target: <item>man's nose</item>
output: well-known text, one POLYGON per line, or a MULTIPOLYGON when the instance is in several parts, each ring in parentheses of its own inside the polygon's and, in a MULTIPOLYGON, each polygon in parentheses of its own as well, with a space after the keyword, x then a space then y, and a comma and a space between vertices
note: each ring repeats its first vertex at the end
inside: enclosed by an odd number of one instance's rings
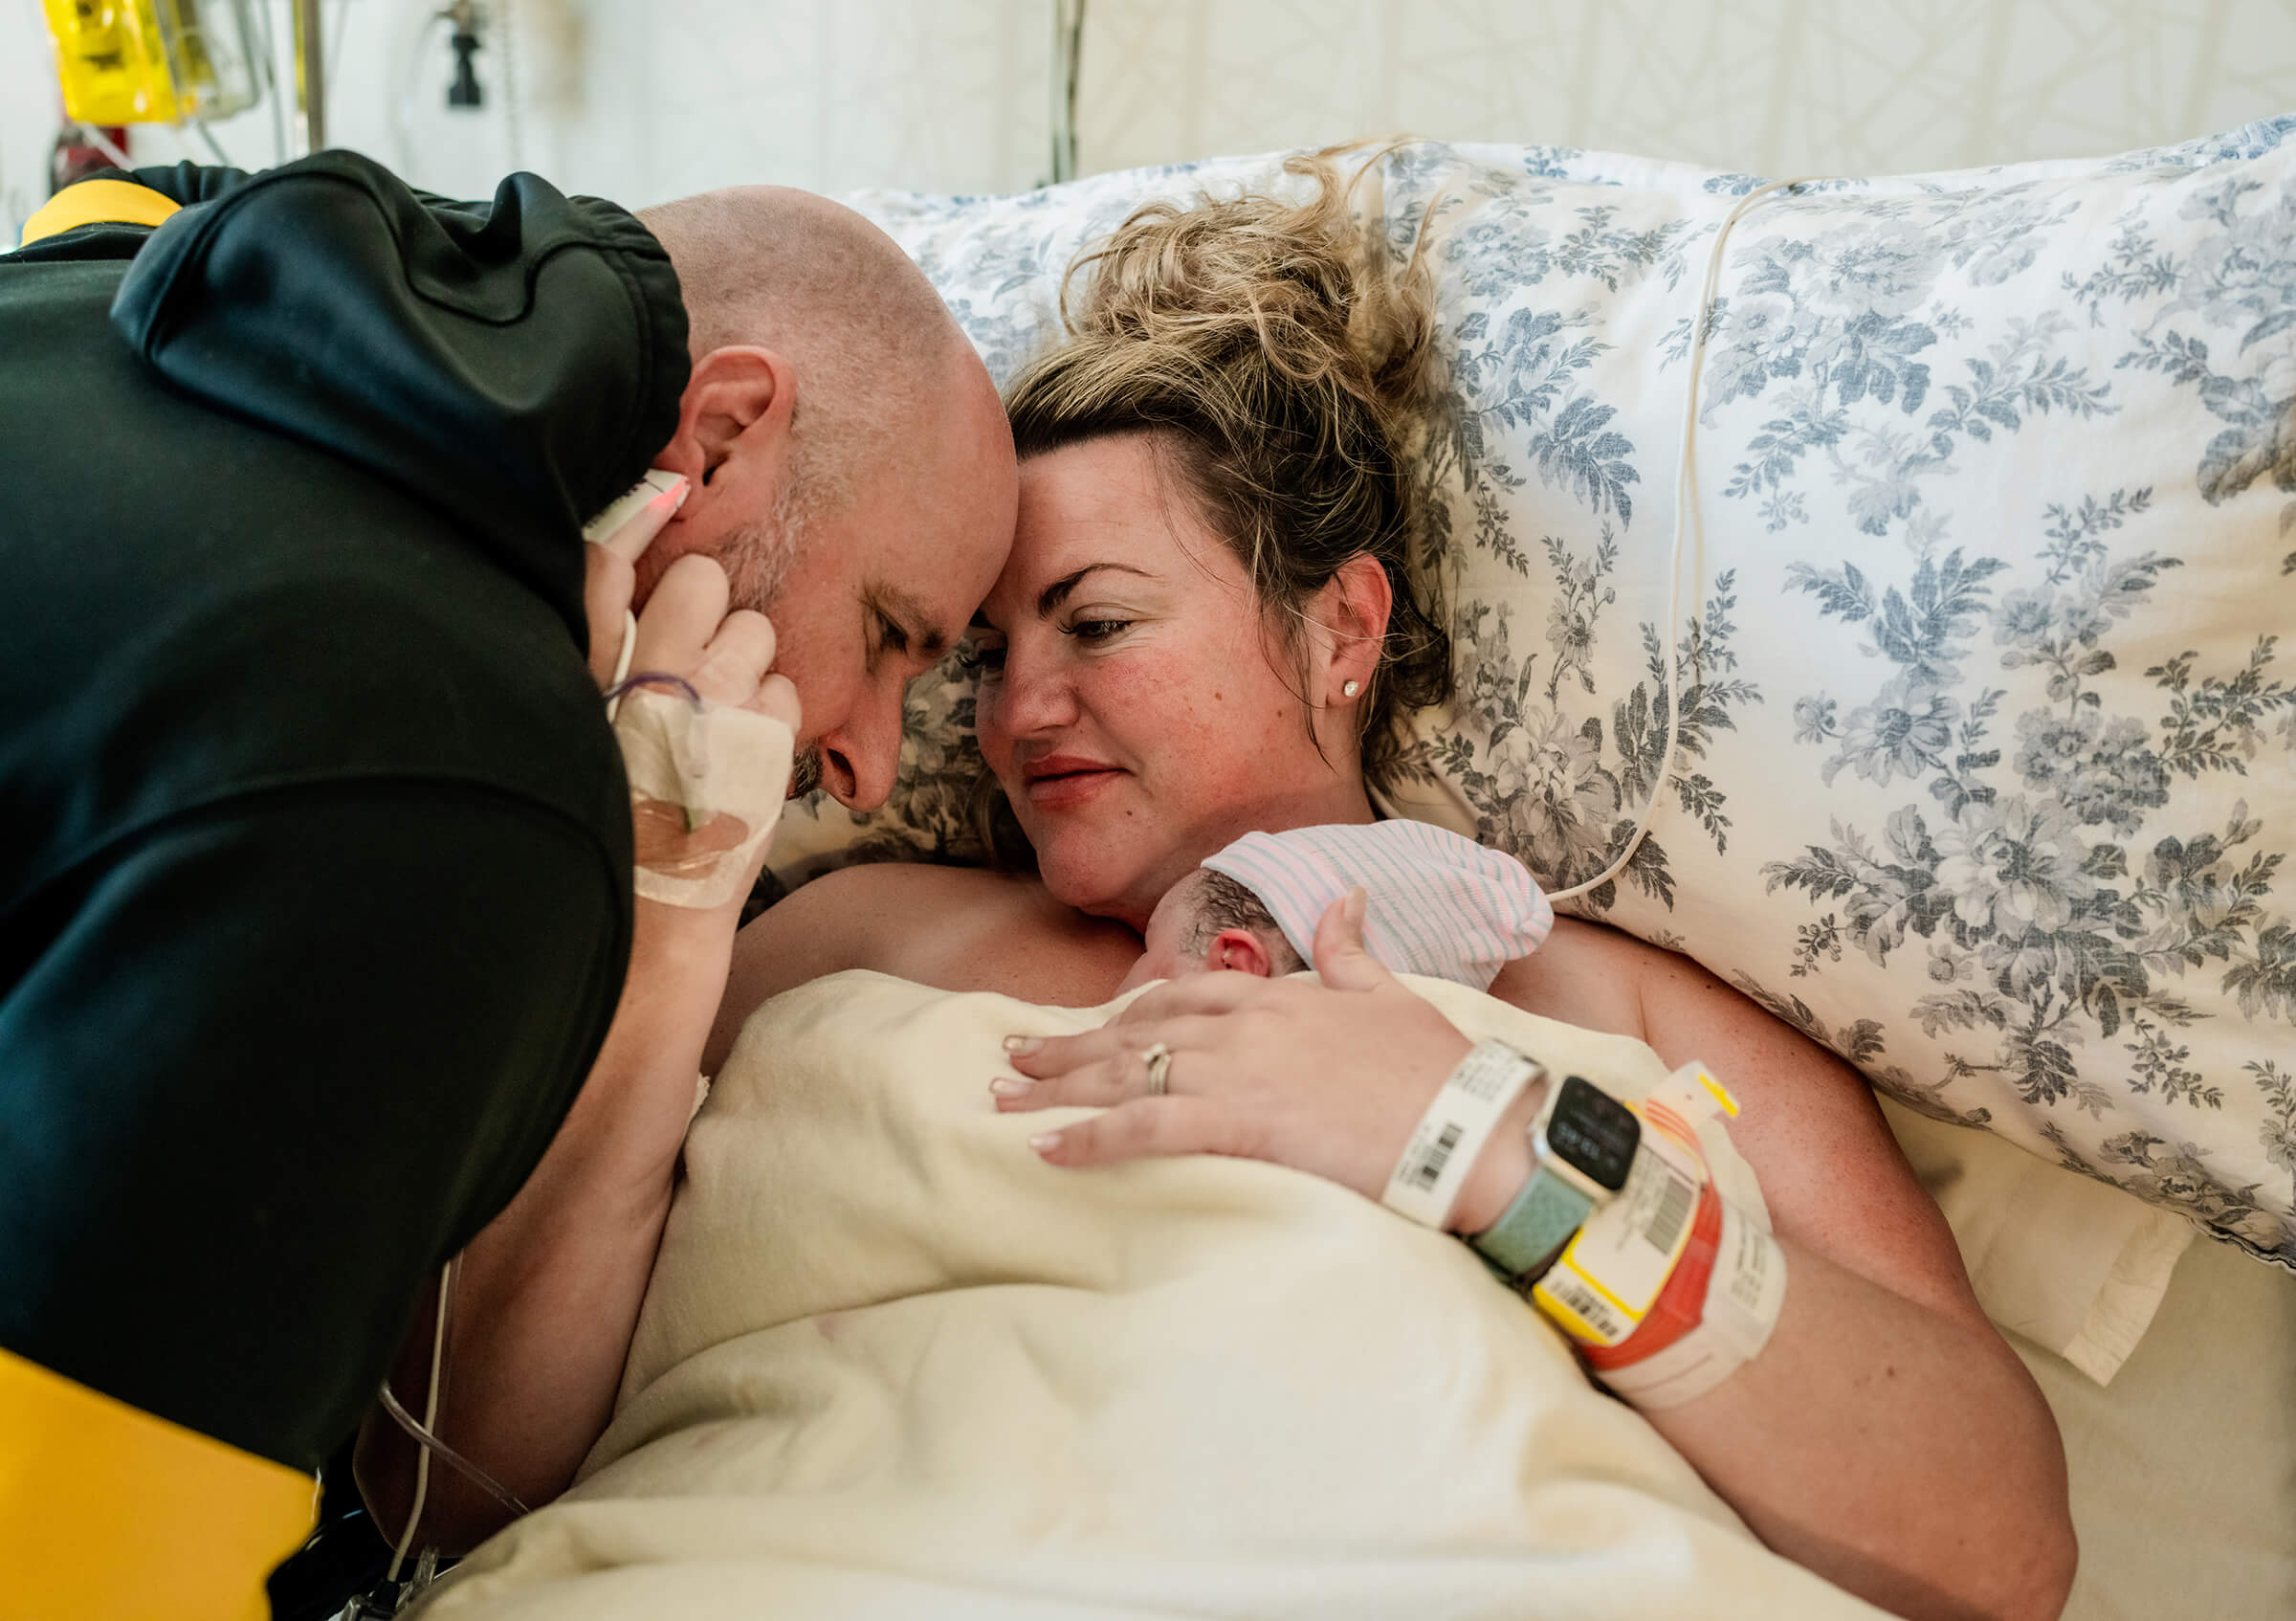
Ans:
POLYGON ((903 728, 902 699, 906 686, 895 684, 887 694, 874 695, 858 706, 847 722, 820 741, 824 785, 840 804, 856 811, 871 811, 885 804, 897 775, 903 728))

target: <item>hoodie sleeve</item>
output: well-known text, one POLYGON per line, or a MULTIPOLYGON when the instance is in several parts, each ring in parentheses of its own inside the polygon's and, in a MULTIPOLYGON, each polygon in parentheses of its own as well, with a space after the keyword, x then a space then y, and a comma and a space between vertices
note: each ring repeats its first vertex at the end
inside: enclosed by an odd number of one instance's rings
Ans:
POLYGON ((615 204, 564 195, 529 173, 505 179, 489 204, 450 203, 417 192, 365 157, 333 150, 252 177, 188 167, 148 172, 159 189, 199 196, 151 233, 126 273, 112 307, 112 324, 139 357, 183 393, 329 452, 400 486, 443 511, 564 618, 579 645, 585 641, 580 522, 636 480, 672 434, 689 368, 685 312, 673 268, 653 235, 615 204))

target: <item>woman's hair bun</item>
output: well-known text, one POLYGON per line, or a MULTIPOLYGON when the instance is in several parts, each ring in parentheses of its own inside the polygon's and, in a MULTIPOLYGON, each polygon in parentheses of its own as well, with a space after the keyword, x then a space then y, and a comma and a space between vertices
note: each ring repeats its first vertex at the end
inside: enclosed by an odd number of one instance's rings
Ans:
POLYGON ((1137 210, 1109 238, 1077 257, 1063 281, 1063 322, 1075 340, 1144 345, 1178 369, 1197 369, 1247 387, 1251 369, 1264 364, 1295 387, 1341 389, 1377 411, 1411 410, 1421 403, 1430 369, 1432 316, 1424 254, 1415 253, 1396 271, 1382 233, 1358 222, 1354 205, 1382 153, 1375 152, 1343 180, 1336 159, 1361 152, 1336 148, 1287 159, 1285 171, 1314 182, 1311 193, 1301 201, 1262 194, 1203 198, 1185 208, 1162 201, 1137 210))

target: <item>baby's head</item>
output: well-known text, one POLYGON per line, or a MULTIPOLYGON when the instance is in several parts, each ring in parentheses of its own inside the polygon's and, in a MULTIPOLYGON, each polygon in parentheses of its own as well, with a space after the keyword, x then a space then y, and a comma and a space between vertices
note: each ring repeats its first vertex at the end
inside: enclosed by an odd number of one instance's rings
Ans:
POLYGON ((1192 973, 1226 969, 1277 978, 1308 966, 1259 898, 1240 880, 1205 866, 1197 869, 1167 891, 1152 914, 1144 933, 1143 953, 1119 988, 1119 992, 1155 980, 1179 978, 1192 973))
POLYGON ((1486 990, 1503 963, 1534 951, 1552 928, 1553 909, 1520 861, 1428 824, 1402 820, 1361 825, 1332 825, 1246 835, 1215 855, 1163 896, 1145 930, 1143 954, 1119 990, 1157 980, 1225 968, 1275 977, 1309 966, 1314 928, 1327 907, 1358 885, 1367 891, 1366 947, 1391 969, 1450 979, 1486 990))

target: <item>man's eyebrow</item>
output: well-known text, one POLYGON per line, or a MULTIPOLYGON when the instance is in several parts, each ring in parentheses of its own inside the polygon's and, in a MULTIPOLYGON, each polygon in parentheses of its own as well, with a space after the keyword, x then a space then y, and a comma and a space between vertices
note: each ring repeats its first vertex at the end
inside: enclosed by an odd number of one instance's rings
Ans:
POLYGON ((878 587, 874 593, 876 609, 902 632, 918 655, 936 661, 946 653, 954 638, 931 621, 931 617, 915 597, 899 587, 886 585, 878 587))
POLYGON ((1037 603, 1037 611, 1040 617, 1049 614, 1063 603, 1085 577, 1098 570, 1116 570, 1153 579, 1149 571, 1118 563, 1101 562, 1088 565, 1051 583, 1040 593, 1037 603))

